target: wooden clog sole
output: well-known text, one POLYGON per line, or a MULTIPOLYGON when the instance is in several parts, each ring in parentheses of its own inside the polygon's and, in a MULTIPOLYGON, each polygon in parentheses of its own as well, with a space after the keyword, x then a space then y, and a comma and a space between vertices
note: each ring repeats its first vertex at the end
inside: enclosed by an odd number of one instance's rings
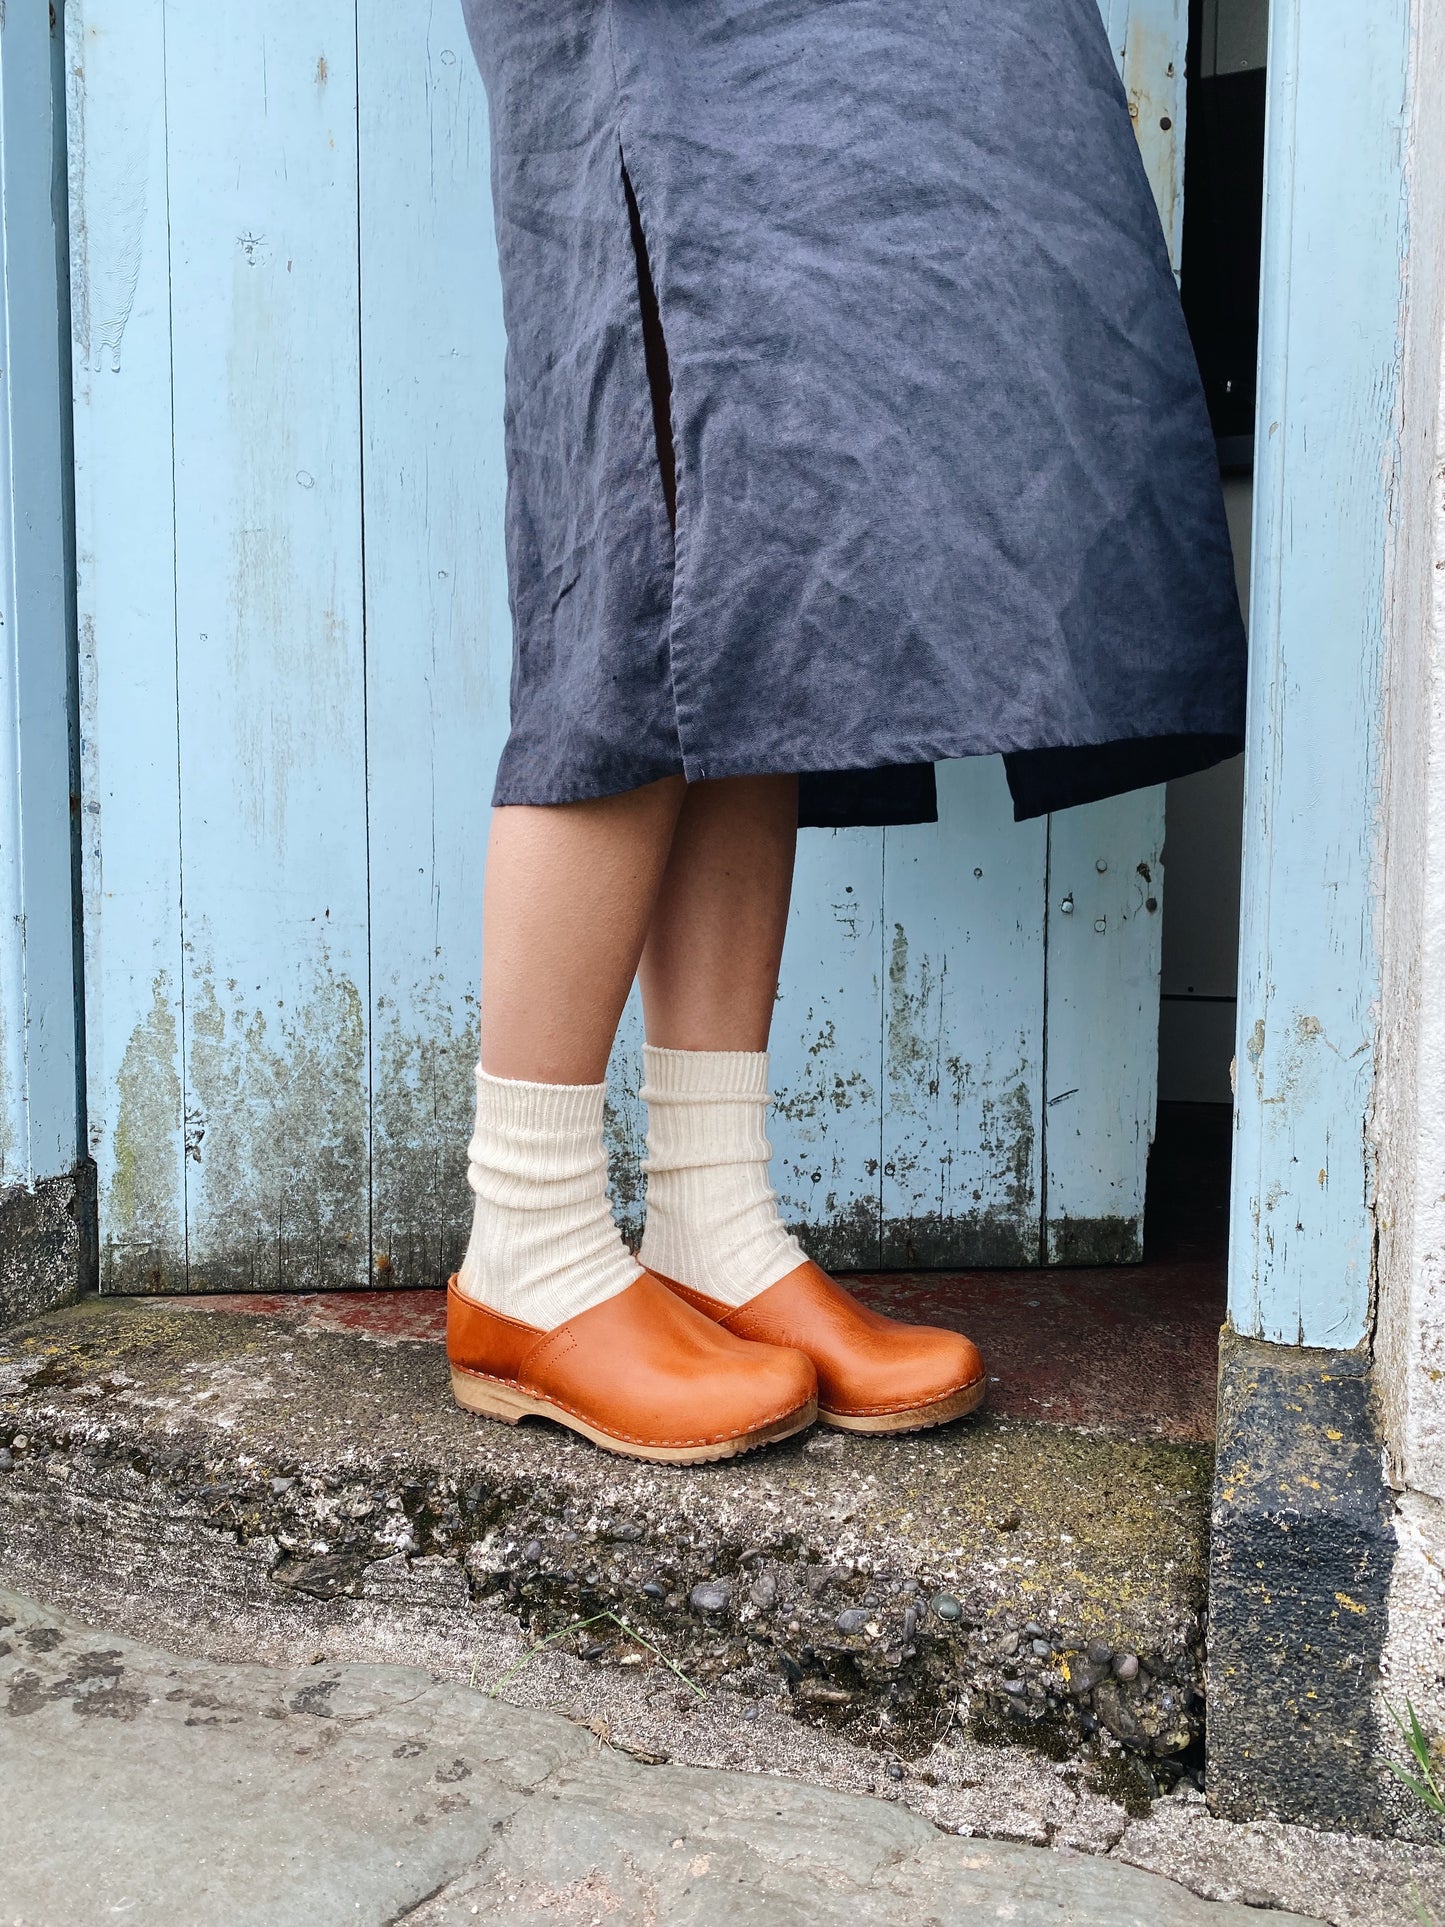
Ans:
POLYGON ((818 1421, 821 1425, 852 1432, 878 1434, 907 1432, 932 1428, 950 1422, 975 1410, 984 1401, 986 1386, 981 1378, 942 1399, 893 1412, 852 1414, 819 1409, 818 1421))
POLYGON ((577 1432, 602 1449, 635 1459, 674 1464, 705 1463, 739 1456, 761 1446, 785 1439, 809 1427, 818 1415, 814 1399, 756 1429, 736 1437, 690 1444, 651 1445, 610 1434, 569 1410, 506 1381, 488 1377, 451 1366, 452 1391, 459 1405, 469 1411, 513 1425, 528 1417, 544 1417, 577 1432))

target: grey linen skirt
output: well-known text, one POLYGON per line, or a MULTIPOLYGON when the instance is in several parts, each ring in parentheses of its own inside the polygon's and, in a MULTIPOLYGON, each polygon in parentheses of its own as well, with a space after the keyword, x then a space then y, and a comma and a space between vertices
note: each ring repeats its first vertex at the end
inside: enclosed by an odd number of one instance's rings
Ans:
POLYGON ((493 187, 506 323, 507 552, 514 627, 512 726, 496 779, 495 802, 545 804, 612 794, 662 778, 798 772, 805 823, 886 823, 932 817, 934 760, 1003 752, 1017 816, 1066 807, 1207 765, 1240 747, 1245 647, 1209 422, 1163 238, 1097 0, 463 0, 490 103, 493 187))

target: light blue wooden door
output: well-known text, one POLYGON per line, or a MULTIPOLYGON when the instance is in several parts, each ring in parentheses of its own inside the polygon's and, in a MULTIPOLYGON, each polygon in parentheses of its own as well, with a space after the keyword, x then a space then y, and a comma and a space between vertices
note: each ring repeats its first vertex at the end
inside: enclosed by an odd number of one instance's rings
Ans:
MULTIPOLYGON (((112 1291, 439 1282, 464 1240, 483 840, 491 772, 506 726, 509 632, 502 554, 501 323, 488 198, 485 106, 455 1, 336 0, 201 10, 154 0, 69 0, 89 1130, 100 1173, 102 1284, 112 1291)), ((1015 827, 997 760, 943 767, 937 827, 805 834, 775 1038, 779 1185, 816 1255, 835 1265, 1064 1262, 1137 1256, 1154 1096, 1162 798, 1158 792, 1015 827)), ((1181 0, 1107 0, 1106 12, 1172 242, 1178 238, 1184 29, 1181 0)), ((638 1016, 630 1011, 615 1058, 609 1132, 621 1216, 639 1219, 638 1016)))

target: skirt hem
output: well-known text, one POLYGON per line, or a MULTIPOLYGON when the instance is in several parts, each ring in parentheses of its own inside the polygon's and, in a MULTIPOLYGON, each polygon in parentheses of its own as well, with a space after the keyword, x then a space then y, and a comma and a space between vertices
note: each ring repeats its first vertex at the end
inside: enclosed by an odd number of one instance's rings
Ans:
POLYGON ((492 797, 493 807, 548 807, 603 799, 679 775, 692 782, 770 775, 797 775, 800 780, 800 827, 889 827, 937 820, 933 767, 937 762, 1002 755, 1017 821, 1097 801, 1196 772, 1241 752, 1244 738, 1235 730, 1110 739, 1093 743, 965 746, 957 739, 903 753, 887 762, 863 761, 808 768, 782 767, 768 756, 730 758, 693 772, 680 759, 675 769, 661 769, 640 783, 615 784, 604 778, 581 778, 558 785, 508 784, 500 773, 492 797))

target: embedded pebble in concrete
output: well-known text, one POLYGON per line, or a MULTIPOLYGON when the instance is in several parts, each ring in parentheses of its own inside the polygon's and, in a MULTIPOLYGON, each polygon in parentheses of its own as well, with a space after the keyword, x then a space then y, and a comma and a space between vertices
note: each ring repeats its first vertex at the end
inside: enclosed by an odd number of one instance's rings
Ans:
POLYGON ((527 1543, 522 1554, 523 1561, 528 1564, 535 1565, 540 1563, 543 1555, 543 1548, 539 1540, 533 1539, 527 1543))
POLYGON ((727 1607, 730 1596, 730 1589, 727 1584, 720 1582, 701 1582, 693 1587, 689 1594, 689 1603, 695 1610, 705 1613, 721 1612, 727 1607))
POLYGON ((1087 1644, 1086 1653, 1089 1663, 1096 1667, 1105 1667, 1111 1664, 1114 1652, 1106 1642, 1092 1638, 1087 1644))
POLYGON ((762 1611, 769 1611, 775 1605, 777 1596, 777 1581, 771 1573, 764 1573, 755 1580, 750 1590, 750 1597, 752 1604, 762 1611))
POLYGON ((938 1593, 932 1601, 933 1610, 937 1617, 948 1622, 956 1621, 962 1617, 962 1608, 958 1599, 949 1593, 938 1593))
POLYGON ((1125 1652, 1115 1656, 1113 1663, 1114 1674, 1120 1680, 1126 1682, 1134 1680, 1138 1675, 1140 1670, 1139 1661, 1136 1655, 1125 1652))
POLYGON ((837 1615, 834 1623, 837 1631, 845 1635, 860 1633, 868 1623, 870 1615, 867 1607, 847 1608, 837 1615))

